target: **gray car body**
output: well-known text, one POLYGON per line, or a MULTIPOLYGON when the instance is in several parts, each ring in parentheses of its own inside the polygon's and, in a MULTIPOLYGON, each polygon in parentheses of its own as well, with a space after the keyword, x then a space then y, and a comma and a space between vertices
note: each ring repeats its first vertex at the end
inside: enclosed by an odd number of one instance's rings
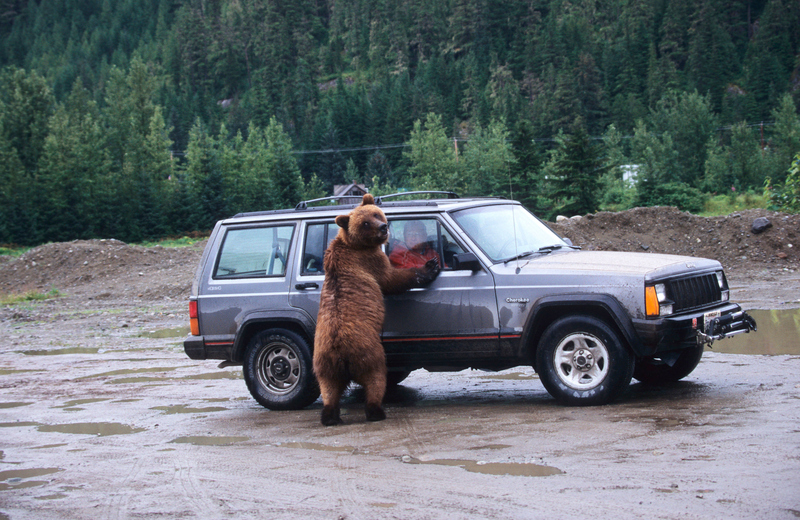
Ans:
MULTIPOLYGON (((507 262, 494 262, 473 242, 452 217, 453 212, 481 205, 520 205, 514 201, 494 199, 448 199, 435 201, 393 202, 381 205, 388 219, 413 218, 435 218, 479 264, 478 269, 446 269, 428 286, 385 298, 386 316, 383 338, 389 370, 409 371, 420 368, 436 371, 472 368, 499 370, 521 365, 535 365, 536 344, 547 325, 560 316, 576 313, 598 317, 616 329, 638 360, 697 346, 696 330, 702 330, 704 317, 710 313, 730 314, 740 310, 738 305, 721 300, 670 316, 653 318, 645 317, 645 286, 654 282, 721 272, 723 267, 715 260, 670 255, 572 250, 568 247, 507 262)), ((297 333, 312 345, 323 274, 302 272, 303 241, 310 224, 331 223, 337 215, 349 212, 354 206, 345 205, 241 215, 218 222, 209 239, 193 283, 191 299, 196 301, 200 334, 187 337, 183 346, 191 359, 222 359, 224 364, 240 364, 251 339, 262 330, 279 327, 297 333), (285 277, 220 279, 213 277, 217 258, 227 230, 280 223, 294 226, 286 257, 285 277)))

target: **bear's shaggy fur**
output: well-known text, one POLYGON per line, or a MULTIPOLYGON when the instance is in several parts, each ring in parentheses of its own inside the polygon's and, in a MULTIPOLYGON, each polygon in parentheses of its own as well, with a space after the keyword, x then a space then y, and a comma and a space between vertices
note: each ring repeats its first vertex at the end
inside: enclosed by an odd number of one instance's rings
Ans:
POLYGON ((358 382, 365 390, 365 412, 367 421, 378 421, 386 418, 382 405, 386 387, 386 362, 380 336, 383 326, 385 309, 382 295, 402 292, 410 288, 424 285, 434 280, 439 272, 438 262, 431 260, 422 269, 399 269, 391 266, 388 257, 379 247, 388 240, 388 226, 385 214, 375 205, 373 195, 367 194, 359 205, 347 215, 340 215, 335 219, 340 231, 329 246, 324 257, 325 278, 322 289, 314 344, 313 367, 320 387, 323 403, 321 422, 326 426, 340 424, 340 398, 351 381, 358 382))

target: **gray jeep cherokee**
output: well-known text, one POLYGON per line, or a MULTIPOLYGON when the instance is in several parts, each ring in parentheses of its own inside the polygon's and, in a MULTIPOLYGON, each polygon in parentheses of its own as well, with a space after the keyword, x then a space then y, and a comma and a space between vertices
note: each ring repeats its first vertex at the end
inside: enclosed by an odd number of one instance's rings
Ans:
MULTIPOLYGON (((441 275, 428 286, 385 297, 386 318, 382 337, 391 385, 399 384, 412 370, 459 371, 467 368, 502 370, 521 365, 533 365, 548 393, 561 402, 570 405, 597 405, 611 402, 626 390, 632 377, 644 383, 668 383, 685 377, 697 366, 707 343, 757 328, 753 319, 729 299, 729 288, 720 263, 709 259, 645 253, 582 251, 557 235, 516 201, 488 198, 460 198, 449 192, 424 193, 433 199, 399 200, 401 196, 421 196, 415 191, 376 198, 390 224, 390 238, 385 253, 403 247, 404 227, 424 225, 428 248, 436 253, 442 266, 441 275)), ((220 366, 243 365, 244 379, 253 397, 266 408, 276 410, 305 408, 320 396, 312 370, 312 345, 324 273, 322 258, 328 243, 337 234, 336 216, 350 211, 356 205, 310 206, 302 202, 293 209, 240 214, 216 223, 197 269, 190 299, 191 334, 184 341, 185 352, 192 360, 220 359, 220 366)))

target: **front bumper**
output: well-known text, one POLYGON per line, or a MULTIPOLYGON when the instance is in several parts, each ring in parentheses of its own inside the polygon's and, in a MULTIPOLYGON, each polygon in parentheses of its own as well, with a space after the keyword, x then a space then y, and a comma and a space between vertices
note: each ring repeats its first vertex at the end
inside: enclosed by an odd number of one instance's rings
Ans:
POLYGON ((634 328, 642 343, 642 350, 641 355, 650 356, 663 352, 686 348, 700 344, 710 344, 718 340, 738 334, 756 330, 756 322, 736 304, 730 303, 718 307, 654 320, 639 319, 633 321, 634 328))

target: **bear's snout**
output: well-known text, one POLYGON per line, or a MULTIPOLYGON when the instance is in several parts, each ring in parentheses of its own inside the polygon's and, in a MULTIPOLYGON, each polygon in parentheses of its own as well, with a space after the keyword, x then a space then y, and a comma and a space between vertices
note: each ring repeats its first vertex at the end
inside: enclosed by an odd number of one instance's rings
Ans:
POLYGON ((379 227, 379 231, 381 235, 385 235, 388 234, 388 224, 384 223, 382 223, 379 227))

